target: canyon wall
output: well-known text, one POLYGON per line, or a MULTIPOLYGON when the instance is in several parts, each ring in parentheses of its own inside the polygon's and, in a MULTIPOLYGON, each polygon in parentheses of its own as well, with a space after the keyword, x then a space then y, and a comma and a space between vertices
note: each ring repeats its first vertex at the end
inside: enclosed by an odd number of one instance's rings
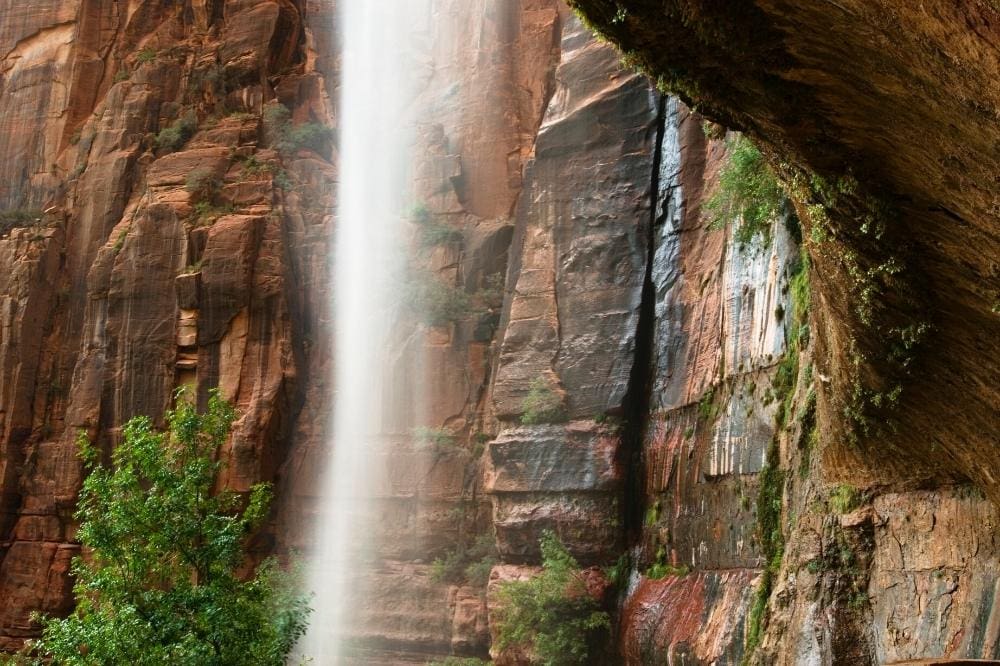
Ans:
MULTIPOLYGON (((617 624, 601 663, 739 663, 755 654, 761 664, 875 663, 926 656, 1000 657, 996 508, 968 479, 993 496, 989 443, 996 443, 996 366, 988 333, 998 325, 985 309, 996 230, 968 212, 988 191, 979 171, 939 167, 937 184, 977 183, 978 199, 896 198, 926 234, 906 250, 906 272, 926 276, 922 305, 876 292, 871 328, 852 310, 865 290, 848 264, 817 250, 815 198, 830 195, 831 241, 853 247, 846 216, 877 207, 864 176, 893 143, 858 161, 831 152, 821 179, 769 232, 742 244, 731 229, 708 229, 701 211, 727 158, 726 132, 633 71, 558 0, 442 0, 422 27, 416 142, 406 309, 396 325, 393 396, 420 395, 390 421, 370 452, 388 472, 386 484, 370 492, 375 555, 357 571, 370 593, 350 632, 358 664, 423 663, 443 655, 489 656, 496 584, 536 572, 542 531, 553 529, 598 582, 617 624), (901 375, 906 376, 894 434, 849 445, 854 357, 870 425, 901 375), (932 334, 948 355, 924 351, 903 369, 880 365, 880 344, 913 342, 923 319, 903 316, 937 306, 932 334), (961 277, 961 296, 946 306, 948 275, 961 277), (968 405, 955 409, 960 377, 969 377, 968 405), (601 570, 621 561, 627 573, 611 582, 601 570), (962 232, 929 231, 931 220, 947 220, 962 232), (948 391, 931 391, 933 375, 948 391)), ((0 210, 31 209, 30 220, 0 240, 0 648, 14 648, 37 631, 30 612, 65 613, 71 608, 69 562, 77 553, 72 514, 82 472, 73 441, 81 428, 108 450, 128 418, 143 413, 160 420, 180 386, 202 401, 215 386, 240 410, 220 484, 241 491, 262 480, 276 484, 273 519, 251 544, 256 555, 310 549, 332 388, 328 258, 337 176, 335 6, 310 0, 59 1, 1 1, 0 210), (310 141, 289 142, 286 123, 316 129, 310 141)), ((710 98, 705 109, 717 119, 760 136, 777 152, 809 135, 769 107, 759 71, 726 61, 755 95, 710 98)), ((837 128, 868 128, 883 115, 873 97, 837 128)), ((627 36, 596 1, 589 14, 628 48, 627 36)), ((978 36, 989 41, 1000 16, 977 4, 978 36)), ((855 251, 860 270, 889 261, 867 246, 855 251)), ((916 157, 886 161, 899 183, 916 157)), ((524 663, 525 655, 492 650, 496 663, 524 663)), ((789 160, 788 177, 806 178, 802 161, 789 160)), ((624 27, 642 35, 636 13, 626 13, 624 27)), ((979 65, 957 87, 974 90, 979 65)), ((847 57, 819 49, 807 61, 847 57)), ((716 62, 701 52, 697 65, 711 71, 716 62)), ((817 99, 840 99, 835 88, 815 93, 817 99)), ((945 37, 925 20, 925 39, 945 37)), ((899 115, 918 128, 917 109, 899 115)))

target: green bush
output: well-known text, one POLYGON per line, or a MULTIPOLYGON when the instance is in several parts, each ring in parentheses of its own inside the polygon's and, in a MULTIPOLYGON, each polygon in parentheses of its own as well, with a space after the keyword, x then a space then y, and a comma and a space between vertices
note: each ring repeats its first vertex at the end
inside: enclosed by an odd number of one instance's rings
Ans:
POLYGON ((653 580, 659 580, 668 576, 684 576, 689 573, 689 569, 686 565, 674 566, 667 563, 667 555, 664 547, 660 546, 657 551, 655 560, 646 571, 646 577, 653 580))
POLYGON ((715 387, 710 387, 703 395, 698 404, 698 415, 700 420, 709 420, 713 419, 716 413, 715 398, 715 387))
POLYGON ((721 229, 731 222, 738 220, 734 235, 740 246, 749 243, 755 236, 768 234, 771 225, 784 208, 786 197, 781 185, 772 172, 760 150, 747 138, 742 135, 737 135, 727 141, 728 152, 727 161, 720 171, 718 188, 705 204, 710 229, 721 229))
POLYGON ((229 435, 236 412, 214 392, 210 398, 207 412, 200 413, 181 395, 177 409, 167 414, 168 432, 157 432, 150 418, 135 417, 124 426, 124 439, 111 454, 111 466, 102 465, 103 454, 81 434, 80 453, 89 472, 81 490, 76 517, 81 523, 77 536, 88 554, 73 561, 76 607, 66 619, 42 618, 42 637, 27 646, 21 663, 100 664, 239 666, 250 663, 281 666, 305 629, 309 608, 273 561, 266 561, 250 578, 244 574, 246 538, 267 516, 271 490, 265 485, 256 485, 245 499, 232 492, 214 492, 220 467, 217 454, 229 435))
POLYGON ((448 657, 443 659, 428 662, 426 666, 488 666, 490 662, 477 658, 448 657))
POLYGON ((256 155, 251 155, 243 161, 242 171, 244 175, 251 176, 256 176, 268 173, 272 173, 274 170, 274 165, 270 163, 260 161, 256 155))
POLYGON ((5 236, 15 229, 28 227, 38 222, 42 219, 43 215, 42 211, 35 209, 9 209, 7 210, 0 210, 0 236, 5 236))
POLYGON ((848 484, 840 484, 834 488, 829 497, 828 504, 835 514, 844 514, 852 512, 861 505, 862 497, 860 492, 855 488, 848 484))
POLYGON ((477 297, 488 310, 499 310, 503 305, 505 278, 503 272, 497 272, 486 276, 483 280, 483 286, 477 293, 477 297))
POLYGON ((458 230, 436 220, 428 208, 423 204, 418 204, 411 209, 410 220, 417 226, 420 240, 422 245, 429 246, 441 245, 462 240, 462 233, 458 230))
POLYGON ((410 311, 428 326, 443 326, 469 317, 472 313, 470 298, 464 289, 449 286, 444 284, 432 276, 418 276, 407 288, 406 302, 410 311))
POLYGON ((567 420, 561 397, 549 387, 544 377, 537 377, 531 384, 528 393, 523 400, 521 406, 522 413, 521 422, 527 425, 546 423, 558 423, 567 420))
POLYGON ((203 226, 210 225, 216 221, 219 217, 233 213, 236 208, 231 204, 217 205, 209 201, 199 201, 194 204, 194 221, 196 225, 203 226))
POLYGON ((482 534, 471 541, 467 541, 450 550, 444 557, 436 558, 432 564, 431 577, 436 583, 467 584, 477 587, 485 587, 493 566, 497 563, 497 554, 493 534, 482 534))
POLYGON ((136 61, 141 64, 146 64, 155 61, 158 51, 151 47, 145 47, 137 53, 136 61))
POLYGON ((180 149, 196 132, 198 128, 198 123, 196 114, 192 111, 188 111, 170 125, 160 131, 156 138, 156 145, 157 149, 167 152, 174 152, 180 149))
POLYGON ((578 563, 554 534, 547 530, 540 539, 543 561, 542 573, 530 580, 504 582, 498 589, 497 628, 497 647, 502 650, 512 647, 531 650, 541 663, 547 666, 568 666, 586 663, 592 642, 602 633, 610 629, 610 619, 607 613, 602 611, 598 602, 588 592, 578 563))
POLYGON ((309 122, 296 125, 292 122, 290 109, 275 101, 264 108, 263 117, 265 136, 270 145, 283 155, 289 156, 304 148, 323 154, 333 139, 333 133, 332 129, 316 122, 309 122))
POLYGON ((185 188, 192 196, 192 200, 199 203, 211 201, 215 196, 221 187, 222 183, 213 170, 202 167, 194 170, 189 173, 185 180, 185 188))
POLYGON ((455 435, 450 431, 444 428, 433 428, 421 426, 413 429, 412 434, 419 444, 427 446, 431 446, 437 449, 447 449, 456 448, 455 439, 455 435))
POLYGON ((661 508, 661 501, 658 499, 647 508, 644 519, 644 525, 647 527, 654 527, 659 520, 661 508))

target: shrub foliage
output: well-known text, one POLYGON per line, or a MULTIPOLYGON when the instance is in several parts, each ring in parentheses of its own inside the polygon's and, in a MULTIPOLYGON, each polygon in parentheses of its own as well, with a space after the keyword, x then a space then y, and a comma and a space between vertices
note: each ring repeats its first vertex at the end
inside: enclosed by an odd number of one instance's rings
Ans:
POLYGON ((723 229, 729 222, 738 221, 734 236, 740 245, 748 244, 755 236, 767 234, 773 222, 783 210, 786 198, 784 191, 768 165, 761 151, 747 138, 741 134, 727 140, 728 160, 720 171, 718 188, 705 204, 710 229, 723 229))
POLYGON ((156 147, 160 150, 166 152, 174 152, 180 149, 197 132, 198 126, 197 117, 193 111, 189 111, 183 115, 167 127, 161 130, 156 138, 156 147))
POLYGON ((39 210, 29 209, 10 209, 8 210, 0 210, 0 236, 4 236, 14 229, 18 228, 27 227, 41 220, 44 214, 39 210))
POLYGON ((199 414, 182 396, 178 408, 168 414, 169 432, 158 432, 147 417, 135 417, 124 427, 124 440, 112 453, 110 467, 101 463, 102 454, 82 435, 79 442, 81 455, 90 471, 83 485, 76 517, 81 521, 78 536, 88 555, 74 561, 76 609, 65 619, 42 619, 43 635, 18 659, 21 663, 85 665, 122 664, 244 665, 249 663, 281 666, 306 627, 307 600, 291 591, 287 578, 272 561, 266 561, 248 581, 238 573, 245 560, 245 539, 267 514, 270 492, 266 485, 255 486, 245 501, 233 492, 213 493, 220 464, 214 459, 234 420, 234 410, 216 394, 211 397, 207 413, 199 414))
POLYGON ((561 397, 549 387, 545 379, 538 376, 532 383, 527 394, 523 400, 521 406, 522 411, 521 422, 527 425, 545 423, 557 423, 567 420, 561 397))
POLYGON ((610 619, 607 613, 600 610, 598 601, 588 594, 581 570, 577 562, 555 535, 547 530, 540 539, 544 567, 540 575, 526 581, 512 581, 501 584, 498 592, 500 605, 497 611, 498 646, 501 650, 510 647, 530 649, 541 663, 547 666, 567 666, 586 663, 589 655, 591 643, 600 633, 610 628, 610 619))
POLYGON ((285 156, 293 155, 300 149, 305 148, 324 155, 333 139, 333 131, 328 127, 316 122, 307 122, 296 125, 292 122, 291 113, 288 108, 279 103, 273 103, 264 108, 263 119, 265 135, 271 146, 285 156))

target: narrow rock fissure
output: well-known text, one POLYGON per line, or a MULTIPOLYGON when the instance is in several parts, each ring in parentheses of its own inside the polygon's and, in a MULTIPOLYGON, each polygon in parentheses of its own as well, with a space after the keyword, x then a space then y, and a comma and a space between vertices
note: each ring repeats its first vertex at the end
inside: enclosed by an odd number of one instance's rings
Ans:
POLYGON ((660 184, 660 171, 665 130, 667 97, 662 95, 658 101, 655 150, 651 173, 649 219, 645 230, 647 254, 635 343, 635 355, 627 392, 623 400, 624 418, 621 454, 624 466, 623 523, 626 546, 630 547, 641 539, 645 498, 645 476, 643 444, 648 424, 654 349, 655 306, 656 292, 652 275, 660 184))

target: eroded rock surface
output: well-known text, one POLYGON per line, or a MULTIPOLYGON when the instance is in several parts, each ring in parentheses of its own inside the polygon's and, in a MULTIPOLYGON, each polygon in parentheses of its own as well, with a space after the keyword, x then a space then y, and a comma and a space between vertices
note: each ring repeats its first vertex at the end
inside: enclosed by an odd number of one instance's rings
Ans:
MULTIPOLYGON (((701 212, 726 158, 726 144, 678 99, 660 94, 555 0, 448 0, 428 22, 417 93, 413 200, 445 234, 427 244, 413 220, 411 281, 433 280, 468 297, 468 309, 444 323, 405 312, 397 328, 393 391, 422 398, 393 416, 370 451, 388 475, 366 498, 377 552, 357 573, 371 593, 352 630, 358 664, 421 664, 438 655, 490 655, 497 584, 537 573, 541 531, 552 528, 581 562, 616 622, 618 642, 599 658, 625 663, 737 664, 750 654, 767 664, 878 663, 929 656, 996 658, 1000 653, 995 505, 959 480, 973 479, 994 499, 997 419, 995 211, 996 9, 985 2, 896 4, 759 2, 738 9, 695 2, 576 2, 657 74, 668 60, 688 102, 758 138, 798 181, 813 296, 809 330, 794 329, 792 281, 800 267, 799 239, 791 219, 741 247, 730 229, 708 230, 701 212), (481 545, 488 545, 477 575, 440 576, 435 561, 481 545), (628 569, 616 590, 597 568, 618 562, 628 569), (794 386, 775 392, 795 359, 794 386), (898 406, 882 410, 898 383, 898 406)), ((195 0, 181 3, 0 0, 0 209, 45 209, 0 241, 0 648, 13 648, 38 631, 29 614, 69 612, 75 496, 83 479, 73 440, 79 428, 109 449, 131 415, 162 416, 178 386, 191 386, 200 401, 216 386, 240 411, 220 483, 239 491, 272 480, 279 496, 272 523, 252 541, 255 556, 311 546, 332 388, 328 268, 337 154, 335 140, 278 153, 263 108, 280 101, 295 121, 337 126, 335 12, 329 2, 195 0), (191 117, 191 136, 171 147, 161 132, 191 117)), ((492 650, 497 663, 525 663, 528 652, 492 650)))

